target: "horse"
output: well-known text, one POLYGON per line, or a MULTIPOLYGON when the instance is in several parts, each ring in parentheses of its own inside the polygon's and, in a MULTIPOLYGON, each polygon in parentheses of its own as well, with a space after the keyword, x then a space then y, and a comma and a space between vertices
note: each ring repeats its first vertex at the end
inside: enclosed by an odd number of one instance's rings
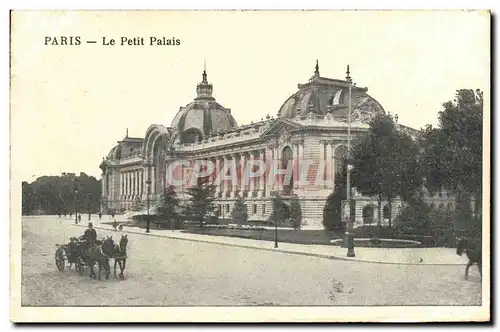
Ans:
POLYGON ((118 264, 120 268, 120 272, 119 276, 123 281, 124 277, 123 271, 125 270, 127 255, 127 249, 128 239, 127 235, 122 235, 119 242, 119 245, 115 245, 112 257, 113 257, 114 261, 114 275, 116 279, 116 270, 117 264, 118 264))
POLYGON ((466 267, 465 272, 465 280, 469 279, 468 278, 468 273, 469 269, 473 264, 477 264, 478 269, 481 276, 482 276, 482 252, 481 243, 479 242, 467 239, 460 239, 457 243, 457 249, 456 253, 460 256, 465 252, 469 260, 466 267))
POLYGON ((109 259, 111 257, 113 249, 113 243, 111 237, 108 237, 102 241, 96 241, 94 245, 89 246, 86 250, 83 250, 82 256, 85 261, 90 269, 90 273, 89 277, 96 279, 96 275, 94 271, 94 266, 97 262, 99 270, 98 279, 101 280, 101 271, 105 270, 106 274, 104 278, 109 279, 110 272, 110 268, 109 259))

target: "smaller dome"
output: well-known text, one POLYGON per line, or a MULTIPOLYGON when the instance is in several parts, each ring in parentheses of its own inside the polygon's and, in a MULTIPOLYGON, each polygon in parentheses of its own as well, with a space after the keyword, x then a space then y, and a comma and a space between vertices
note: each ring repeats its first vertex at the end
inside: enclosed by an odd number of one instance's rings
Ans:
POLYGON ((204 69, 202 82, 197 85, 197 96, 194 101, 181 108, 171 123, 171 127, 176 128, 179 134, 180 141, 183 143, 193 143, 200 140, 204 137, 214 133, 231 129, 238 127, 237 122, 231 114, 231 110, 219 104, 212 95, 212 85, 207 82, 207 77, 206 72, 204 69))
POLYGON ((118 145, 117 145, 111 149, 107 156, 107 159, 110 160, 116 160, 120 159, 120 155, 121 151, 119 143, 118 145))

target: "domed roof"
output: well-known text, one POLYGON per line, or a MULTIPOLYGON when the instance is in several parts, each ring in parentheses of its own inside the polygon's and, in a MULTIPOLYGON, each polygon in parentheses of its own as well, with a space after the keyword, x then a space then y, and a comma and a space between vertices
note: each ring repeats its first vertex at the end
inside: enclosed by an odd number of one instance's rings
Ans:
POLYGON ((117 145, 111 149, 107 156, 108 161, 109 160, 113 160, 120 159, 119 153, 120 155, 120 148, 119 150, 120 145, 119 144, 117 145))
MULTIPOLYGON (((309 113, 313 113, 318 115, 323 116, 329 113, 340 120, 347 117, 348 113, 349 85, 348 81, 326 78, 320 76, 318 62, 314 75, 307 84, 298 84, 299 91, 288 98, 281 107, 278 113, 278 117, 283 118, 306 118, 309 113)), ((355 117, 358 116, 360 121, 367 122, 377 113, 385 113, 383 107, 373 98, 367 94, 367 88, 361 88, 353 86, 351 90, 352 98, 352 113, 355 117)))
POLYGON ((201 139, 204 136, 221 131, 229 130, 238 126, 237 123, 231 114, 231 110, 219 104, 212 95, 213 90, 212 85, 207 82, 207 75, 204 69, 202 82, 197 85, 197 96, 194 101, 183 107, 181 107, 179 111, 172 121, 171 126, 177 129, 181 142, 186 143, 191 143, 201 139))

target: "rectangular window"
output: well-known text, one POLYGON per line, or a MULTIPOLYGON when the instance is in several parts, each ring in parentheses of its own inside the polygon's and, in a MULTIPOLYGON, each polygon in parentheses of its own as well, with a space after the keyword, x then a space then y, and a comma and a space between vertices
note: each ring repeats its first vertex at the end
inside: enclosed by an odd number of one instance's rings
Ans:
POLYGON ((230 204, 226 204, 226 213, 229 213, 230 211, 230 204))
POLYGON ((257 214, 257 205, 255 204, 253 204, 253 214, 257 214))
POLYGON ((265 204, 262 204, 262 215, 265 215, 266 211, 265 213, 266 209, 265 210, 266 206, 265 204))

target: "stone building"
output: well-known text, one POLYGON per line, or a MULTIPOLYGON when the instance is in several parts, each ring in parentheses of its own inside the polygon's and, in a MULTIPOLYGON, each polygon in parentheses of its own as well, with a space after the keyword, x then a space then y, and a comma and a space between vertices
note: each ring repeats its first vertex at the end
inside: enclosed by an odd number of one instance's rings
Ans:
MULTIPOLYGON (((349 81, 322 77, 317 63, 314 73, 307 83, 298 85, 298 91, 286 99, 275 117, 268 116, 246 125, 238 125, 229 108, 221 105, 212 95, 213 87, 207 80, 207 74, 203 70, 202 81, 197 86, 197 97, 186 106, 181 107, 169 126, 158 124, 150 125, 143 138, 125 137, 111 150, 100 166, 103 172, 102 176, 103 210, 129 211, 135 202, 146 200, 149 188, 151 202, 157 201, 167 183, 168 167, 178 160, 210 160, 218 171, 227 164, 234 162, 239 173, 250 162, 260 160, 268 167, 279 171, 285 169, 291 160, 293 165, 290 180, 285 184, 268 173, 252 179, 248 182, 224 180, 217 186, 216 199, 221 216, 229 216, 236 198, 242 196, 246 202, 250 219, 266 220, 272 212, 271 198, 277 193, 286 199, 296 195, 301 205, 305 226, 311 228, 322 228, 322 215, 326 198, 332 192, 338 171, 343 168, 342 163, 347 151, 349 81)), ((376 114, 385 112, 381 104, 367 93, 367 88, 352 86, 351 135, 355 136, 368 131, 369 122, 376 114)), ((356 225, 377 223, 376 200, 356 195, 356 225)), ((185 184, 175 188, 183 199, 185 184)), ((188 173, 189 166, 181 166, 181 177, 188 173)), ((396 200, 392 210, 395 217, 400 203, 396 200)), ((415 133, 410 127, 398 126, 402 129, 415 133)))

